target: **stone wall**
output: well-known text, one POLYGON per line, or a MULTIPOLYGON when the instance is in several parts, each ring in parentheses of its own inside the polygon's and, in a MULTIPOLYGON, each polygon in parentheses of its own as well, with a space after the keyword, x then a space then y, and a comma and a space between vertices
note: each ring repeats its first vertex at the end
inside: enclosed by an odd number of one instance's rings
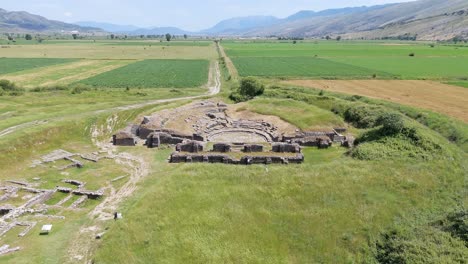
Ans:
POLYGON ((218 163, 238 165, 268 164, 287 164, 291 163, 295 164, 299 164, 304 162, 304 155, 299 153, 293 157, 267 156, 245 156, 238 160, 232 158, 227 155, 213 154, 201 155, 193 154, 195 155, 186 154, 182 154, 178 152, 174 152, 170 157, 170 163, 218 163))
POLYGON ((113 136, 113 145, 118 146, 135 146, 136 144, 136 140, 134 136, 130 133, 128 132, 122 131, 113 136))
POLYGON ((183 152, 195 153, 202 152, 203 150, 203 145, 196 141, 189 141, 191 142, 177 144, 176 149, 176 151, 183 152))
POLYGON ((272 152, 281 153, 301 153, 301 148, 299 144, 294 144, 296 143, 291 144, 285 143, 278 143, 272 145, 272 152))
POLYGON ((258 145, 252 144, 250 145, 245 145, 243 149, 243 152, 247 153, 258 152, 263 152, 263 145, 258 145))
POLYGON ((218 143, 213 145, 213 152, 219 152, 224 153, 231 152, 231 145, 223 143, 218 143))

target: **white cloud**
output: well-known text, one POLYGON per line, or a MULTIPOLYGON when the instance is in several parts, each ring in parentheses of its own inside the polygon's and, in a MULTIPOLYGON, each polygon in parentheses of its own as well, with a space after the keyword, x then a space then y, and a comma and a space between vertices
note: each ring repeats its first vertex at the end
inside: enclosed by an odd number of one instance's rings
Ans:
POLYGON ((72 17, 73 15, 73 13, 68 11, 64 13, 64 16, 67 17, 72 17))

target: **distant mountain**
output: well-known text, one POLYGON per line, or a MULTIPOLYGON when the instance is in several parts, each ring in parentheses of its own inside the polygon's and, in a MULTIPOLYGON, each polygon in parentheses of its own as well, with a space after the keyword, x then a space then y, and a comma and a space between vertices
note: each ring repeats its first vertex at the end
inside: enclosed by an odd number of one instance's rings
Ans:
POLYGON ((15 12, 10 12, 0 8, 0 32, 11 33, 43 32, 66 32, 77 31, 83 33, 91 33, 102 32, 99 28, 83 27, 77 25, 65 23, 59 21, 49 20, 41 16, 31 14, 23 11, 15 12))
POLYGON ((417 36, 418 39, 426 40, 449 39, 459 35, 468 37, 468 0, 420 0, 405 3, 368 7, 363 7, 355 9, 339 9, 322 11, 323 16, 316 13, 303 11, 286 19, 280 23, 267 27, 260 27, 242 32, 242 36, 273 36, 320 37, 328 35, 342 35, 346 38, 366 38, 371 39, 375 38, 396 37, 406 35, 417 36))
POLYGON ((130 25, 119 25, 110 23, 106 23, 90 21, 82 21, 78 22, 73 23, 75 24, 84 27, 90 27, 103 29, 105 31, 115 33, 125 32, 134 31, 139 29, 141 28, 136 26, 130 25))
POLYGON ((256 28, 260 27, 271 26, 282 20, 273 16, 249 16, 247 17, 241 17, 233 18, 226 20, 220 22, 211 28, 201 31, 201 33, 212 34, 237 34, 256 28))
POLYGON ((145 29, 143 28, 126 32, 121 32, 123 33, 131 35, 161 35, 169 33, 169 34, 176 35, 185 35, 183 34, 192 35, 197 34, 197 33, 186 31, 176 27, 157 27, 153 28, 145 29))
POLYGON ((386 5, 382 5, 367 7, 368 6, 355 7, 351 7, 336 9, 329 9, 317 12, 313 11, 304 10, 290 16, 283 20, 286 21, 293 21, 317 17, 324 17, 331 16, 344 15, 361 12, 366 12, 390 6, 396 4, 388 4, 386 5))

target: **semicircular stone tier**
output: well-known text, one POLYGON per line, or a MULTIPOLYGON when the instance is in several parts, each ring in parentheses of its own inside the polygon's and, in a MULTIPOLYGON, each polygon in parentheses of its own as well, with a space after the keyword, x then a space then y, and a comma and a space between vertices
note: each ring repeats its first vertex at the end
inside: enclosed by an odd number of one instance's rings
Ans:
POLYGON ((145 139, 153 132, 163 132, 179 138, 190 138, 201 141, 219 142, 244 143, 278 142, 282 140, 282 134, 274 124, 265 121, 261 119, 255 120, 231 118, 228 114, 228 106, 221 102, 204 101, 194 103, 181 107, 175 109, 165 110, 151 116, 145 117, 137 130, 137 134, 140 138, 145 139))

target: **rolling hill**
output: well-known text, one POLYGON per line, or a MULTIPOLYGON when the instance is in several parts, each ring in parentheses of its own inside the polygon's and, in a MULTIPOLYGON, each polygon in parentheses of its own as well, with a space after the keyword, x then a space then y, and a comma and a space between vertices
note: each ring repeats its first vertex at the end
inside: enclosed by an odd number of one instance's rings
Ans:
POLYGON ((59 21, 49 20, 41 16, 31 14, 27 12, 22 11, 16 12, 17 11, 10 12, 0 8, 0 32, 11 33, 45 32, 65 32, 78 31, 82 33, 89 33, 102 32, 102 30, 97 28, 87 27, 82 27, 77 25, 65 23, 59 21))

